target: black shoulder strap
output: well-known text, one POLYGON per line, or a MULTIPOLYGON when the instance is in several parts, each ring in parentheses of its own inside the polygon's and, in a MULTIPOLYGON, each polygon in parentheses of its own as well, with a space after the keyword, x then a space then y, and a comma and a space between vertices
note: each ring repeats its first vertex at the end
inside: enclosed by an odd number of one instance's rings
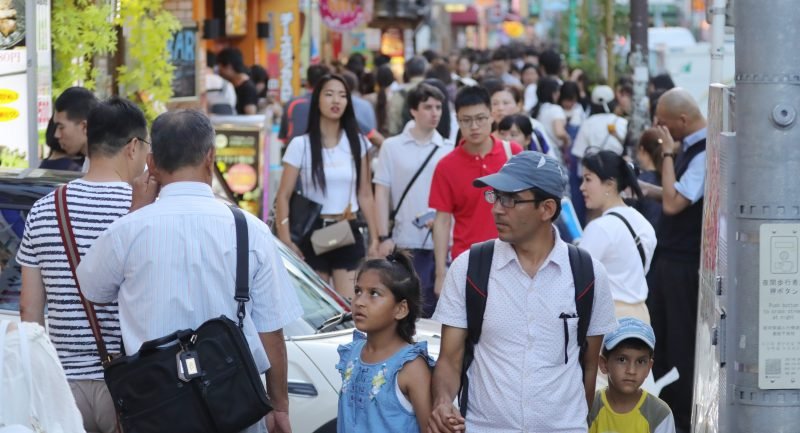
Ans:
POLYGON ((421 174, 440 146, 434 145, 432 150, 417 171, 413 176, 407 185, 400 198, 396 207, 392 211, 390 215, 390 220, 394 220, 399 209, 407 195, 414 183, 421 174))
POLYGON ((646 257, 645 253, 640 237, 635 232, 632 227, 626 219, 620 214, 616 212, 609 212, 608 215, 612 215, 618 218, 622 221, 629 231, 634 241, 640 256, 642 263, 643 269, 646 265, 646 257))
POLYGON ((243 321, 245 317, 245 303, 250 300, 249 291, 249 250, 248 229, 246 219, 244 213, 238 208, 234 206, 229 206, 234 216, 236 230, 237 260, 236 271, 235 294, 234 298, 238 303, 238 309, 237 314, 239 327, 243 328, 243 321))
POLYGON ((570 266, 571 266, 575 289, 575 301, 578 317, 578 331, 577 340, 580 350, 580 364, 583 367, 587 333, 591 318, 594 298, 594 284, 595 280, 593 266, 591 257, 587 251, 568 243, 570 266))
POLYGON ((488 294, 488 287, 494 249, 494 239, 471 245, 467 272, 465 293, 467 320, 467 335, 461 373, 461 382, 459 394, 459 405, 462 416, 466 415, 469 393, 469 386, 467 372, 474 358, 474 347, 480 338, 488 294))

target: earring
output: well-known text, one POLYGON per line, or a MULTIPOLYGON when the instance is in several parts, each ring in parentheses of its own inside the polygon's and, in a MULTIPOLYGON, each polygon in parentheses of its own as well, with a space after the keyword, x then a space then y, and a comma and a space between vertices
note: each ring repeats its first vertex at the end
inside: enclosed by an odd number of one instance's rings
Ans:
POLYGON ((610 194, 607 190, 605 193, 605 196, 610 196, 610 194))

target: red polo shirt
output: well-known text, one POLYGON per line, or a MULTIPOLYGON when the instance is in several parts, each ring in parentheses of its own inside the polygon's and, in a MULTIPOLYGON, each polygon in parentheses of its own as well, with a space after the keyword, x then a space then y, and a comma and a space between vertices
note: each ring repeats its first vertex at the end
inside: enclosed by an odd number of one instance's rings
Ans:
MULTIPOLYGON (((496 238, 498 234, 491 211, 492 206, 484 200, 484 191, 488 188, 476 188, 471 184, 475 179, 498 171, 508 161, 502 142, 493 136, 494 144, 493 149, 483 157, 466 152, 462 142, 450 153, 441 159, 434 170, 429 201, 429 206, 435 210, 453 214, 455 221, 453 232, 453 244, 451 250, 452 260, 468 249, 472 244, 496 238)), ((512 155, 522 151, 521 145, 511 142, 512 155)))

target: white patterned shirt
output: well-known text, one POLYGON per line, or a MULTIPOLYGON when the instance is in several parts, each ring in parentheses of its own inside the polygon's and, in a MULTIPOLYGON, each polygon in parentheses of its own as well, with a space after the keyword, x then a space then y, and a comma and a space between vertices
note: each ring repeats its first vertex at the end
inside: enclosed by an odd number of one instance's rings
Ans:
MULTIPOLYGON (((577 342, 578 318, 568 319, 569 337, 566 364, 564 324, 560 314, 576 315, 575 293, 567 246, 556 233, 554 247, 533 278, 523 270, 511 245, 496 239, 490 276, 488 296, 481 337, 475 348, 475 358, 468 371, 470 397, 466 421, 467 431, 473 433, 527 432, 534 433, 585 433, 587 429, 587 409, 577 342)), ((460 328, 467 328, 465 289, 469 254, 468 250, 454 261, 448 272, 433 319, 445 325, 460 328)), ((615 329, 617 325, 605 267, 593 259, 595 277, 594 304, 587 336, 603 335, 615 329)))
MULTIPOLYGON (((158 201, 118 220, 101 235, 83 259, 78 269, 78 275, 85 297, 93 302, 104 303, 118 299, 122 338, 127 354, 134 354, 145 341, 159 338, 180 329, 196 328, 207 320, 224 315, 236 322, 237 303, 234 299, 236 264, 235 225, 233 215, 228 206, 215 198, 209 185, 195 182, 175 182, 162 187, 158 201)), ((302 310, 271 233, 265 223, 246 213, 248 227, 250 300, 246 305, 244 332, 258 369, 262 372, 270 367, 258 334, 278 330, 300 317, 302 310)))

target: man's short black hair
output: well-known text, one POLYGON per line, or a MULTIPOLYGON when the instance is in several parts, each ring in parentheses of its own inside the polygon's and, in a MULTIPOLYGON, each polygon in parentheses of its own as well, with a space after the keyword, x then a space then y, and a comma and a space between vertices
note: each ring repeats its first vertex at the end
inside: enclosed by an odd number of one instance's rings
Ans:
POLYGON ((198 166, 214 147, 215 133, 213 126, 207 116, 197 111, 189 110, 170 111, 159 115, 153 123, 151 131, 153 161, 158 168, 170 173, 185 167, 198 166))
POLYGON ((551 222, 555 222, 560 215, 562 208, 561 202, 561 198, 557 197, 542 190, 538 188, 532 188, 531 191, 533 192, 536 203, 537 208, 540 203, 552 198, 556 205, 556 210, 551 218, 551 222))
POLYGON ((610 355, 619 350, 624 349, 647 350, 651 359, 654 355, 653 349, 649 346, 642 340, 638 338, 627 338, 619 343, 610 351, 605 348, 604 344, 602 350, 602 354, 607 360, 610 355))
POLYGON ((77 122, 87 120, 92 109, 98 104, 98 100, 94 94, 86 88, 80 87, 70 87, 63 92, 56 100, 54 106, 56 112, 65 112, 68 119, 73 122, 77 122))
POLYGON ((220 51, 217 55, 217 65, 224 66, 230 65, 238 73, 244 73, 248 72, 244 62, 242 52, 237 48, 229 47, 220 51))
POLYGON ((263 82, 264 84, 268 83, 269 75, 265 68, 261 66, 256 64, 251 66, 249 75, 251 79, 255 84, 263 82))
POLYGON ((428 67, 428 62, 425 58, 420 56, 416 56, 407 61, 405 65, 405 73, 408 78, 423 77, 428 67))
POLYGON ((307 69, 306 75, 306 79, 308 87, 313 88, 317 85, 322 78, 330 73, 330 69, 326 65, 322 64, 316 64, 314 65, 310 65, 307 69))
POLYGON ((418 85, 408 93, 407 100, 409 109, 417 110, 420 104, 426 101, 430 98, 433 98, 444 104, 446 101, 445 95, 437 88, 429 84, 423 82, 418 85))
POLYGON ((113 97, 98 104, 90 113, 87 123, 87 140, 89 157, 100 156, 110 157, 114 156, 128 143, 135 137, 145 141, 147 137, 147 122, 141 109, 129 100, 117 97, 113 97))
POLYGON ((491 61, 507 61, 511 59, 511 55, 510 50, 503 47, 500 47, 493 52, 491 59, 491 61))
POLYGON ((546 75, 558 75, 560 72, 562 63, 562 59, 560 54, 553 50, 548 50, 540 54, 539 58, 539 62, 544 71, 546 75))
POLYGON ((471 106, 484 105, 491 110, 491 100, 488 92, 483 87, 477 86, 465 86, 458 91, 455 100, 455 105, 456 113, 465 107, 471 106))
POLYGON ((360 92, 359 81, 358 76, 353 72, 349 70, 345 69, 340 74, 344 79, 351 94, 354 92, 360 92))

